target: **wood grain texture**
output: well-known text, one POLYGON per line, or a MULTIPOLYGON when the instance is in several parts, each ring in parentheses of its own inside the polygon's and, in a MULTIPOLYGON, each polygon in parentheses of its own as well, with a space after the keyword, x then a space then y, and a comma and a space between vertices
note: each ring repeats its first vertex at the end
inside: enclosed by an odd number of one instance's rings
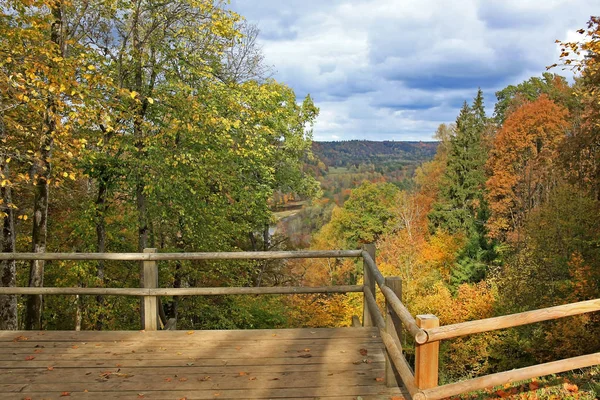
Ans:
MULTIPOLYGON (((428 389, 438 386, 439 356, 439 342, 431 342, 433 343, 416 344, 415 349, 415 380, 416 386, 420 389, 428 389)), ((435 315, 429 314, 418 315, 416 320, 419 327, 425 329, 439 326, 439 320, 435 315)))
POLYGON ((574 303, 524 312, 515 314, 448 325, 429 329, 425 329, 429 342, 444 340, 466 335, 514 327, 544 321, 557 319, 592 312, 600 311, 600 299, 595 299, 574 303))
POLYGON ((363 292, 363 285, 346 285, 344 286, 308 287, 219 287, 187 288, 90 288, 68 287, 0 287, 0 295, 13 294, 24 295, 31 294, 54 295, 108 295, 131 296, 185 296, 198 295, 203 296, 226 295, 271 294, 292 294, 315 293, 340 293, 363 292))
POLYGON ((0 331, 0 399, 42 398, 62 399, 61 394, 68 391, 69 398, 92 399, 250 399, 302 399, 306 398, 343 399, 403 399, 400 388, 387 388, 384 381, 385 371, 384 347, 377 328, 360 328, 217 331, 124 331, 108 332, 86 331, 78 332, 68 331, 0 331))
POLYGON ((132 261, 140 261, 153 260, 157 261, 166 260, 229 260, 252 259, 281 259, 304 258, 323 258, 360 257, 363 250, 332 250, 314 251, 306 250, 304 251, 278 251, 256 252, 213 252, 191 253, 157 253, 153 254, 135 253, 0 253, 0 260, 109 260, 132 261))
POLYGON ((459 394, 495 386, 513 383, 514 382, 533 378, 592 366, 600 364, 600 352, 594 354, 586 355, 542 364, 489 375, 460 382, 444 385, 429 389, 423 391, 427 400, 434 400, 441 399, 459 394))

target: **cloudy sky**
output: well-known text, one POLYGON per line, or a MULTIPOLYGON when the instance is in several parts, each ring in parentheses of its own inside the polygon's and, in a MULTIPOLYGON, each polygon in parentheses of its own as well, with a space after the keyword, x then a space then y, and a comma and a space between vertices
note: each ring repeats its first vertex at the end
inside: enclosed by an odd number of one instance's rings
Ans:
POLYGON ((485 92, 488 115, 492 115, 496 91, 510 84, 515 84, 545 71, 546 66, 558 61, 558 50, 555 39, 576 39, 575 30, 584 27, 590 16, 599 12, 597 0, 232 0, 231 8, 260 27, 260 41, 268 64, 274 67, 274 78, 291 86, 299 99, 310 93, 321 111, 314 129, 314 140, 368 139, 373 140, 430 140, 439 123, 454 121, 463 100, 471 101, 479 86, 485 92))

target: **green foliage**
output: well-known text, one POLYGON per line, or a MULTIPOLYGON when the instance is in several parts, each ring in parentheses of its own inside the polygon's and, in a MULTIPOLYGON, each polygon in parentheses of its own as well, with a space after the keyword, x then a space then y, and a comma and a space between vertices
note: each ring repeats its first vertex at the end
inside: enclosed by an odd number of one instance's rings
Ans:
POLYGON ((503 124, 509 113, 525 101, 535 101, 540 95, 545 94, 556 103, 564 106, 570 109, 576 108, 578 103, 573 95, 565 78, 559 75, 546 72, 540 77, 533 77, 517 85, 510 85, 496 93, 497 101, 494 111, 494 120, 499 125, 503 124))
POLYGON ((392 211, 396 196, 400 190, 395 186, 388 183, 380 183, 374 184, 366 181, 352 191, 349 199, 345 202, 343 207, 334 209, 331 220, 323 229, 323 233, 330 244, 334 244, 340 248, 354 249, 365 243, 372 243, 382 234, 389 231, 394 224, 390 222, 395 217, 392 211))
POLYGON ((482 92, 479 91, 472 108, 465 103, 457 119, 455 131, 450 140, 448 152, 446 169, 440 185, 440 197, 429 216, 431 230, 441 229, 454 233, 460 232, 469 235, 474 234, 480 221, 476 220, 483 195, 483 190, 485 181, 484 166, 487 157, 483 142, 483 138, 486 121, 483 106, 482 92))

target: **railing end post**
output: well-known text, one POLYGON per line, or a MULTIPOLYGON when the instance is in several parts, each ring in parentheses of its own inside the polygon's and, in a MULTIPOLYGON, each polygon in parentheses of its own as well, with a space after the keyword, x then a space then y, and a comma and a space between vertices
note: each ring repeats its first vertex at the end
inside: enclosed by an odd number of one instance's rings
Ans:
MULTIPOLYGON (((149 331, 154 331, 158 330, 158 297, 153 295, 143 296, 143 316, 142 325, 144 330, 149 331)), ((143 267, 142 271, 143 275, 143 287, 148 289, 157 288, 158 284, 158 263, 153 260, 145 260, 143 263, 143 267)), ((158 252, 156 248, 146 248, 142 250, 145 254, 158 252)))
MULTIPOLYGON (((414 338, 417 342, 415 348, 415 384, 420 390, 429 389, 438 386, 439 366, 439 341, 427 343, 420 344, 418 340, 420 335, 414 338)), ((418 328, 425 329, 439 327, 439 319, 435 315, 429 314, 415 316, 418 328)), ((424 333, 426 338, 426 331, 424 333)))

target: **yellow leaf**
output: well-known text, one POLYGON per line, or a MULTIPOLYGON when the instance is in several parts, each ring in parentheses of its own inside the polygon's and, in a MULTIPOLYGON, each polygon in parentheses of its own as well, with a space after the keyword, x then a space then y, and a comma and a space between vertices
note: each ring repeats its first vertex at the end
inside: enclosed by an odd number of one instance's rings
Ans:
POLYGON ((148 103, 153 104, 154 102, 154 100, 152 98, 148 97, 147 99, 148 103))
POLYGON ((138 94, 136 91, 131 91, 130 93, 130 97, 133 99, 135 99, 138 94))
POLYGON ((65 177, 65 178, 69 176, 70 175, 66 172, 63 172, 63 177, 65 177))
POLYGON ((94 65, 88 65, 88 70, 94 70, 96 69, 94 65))

